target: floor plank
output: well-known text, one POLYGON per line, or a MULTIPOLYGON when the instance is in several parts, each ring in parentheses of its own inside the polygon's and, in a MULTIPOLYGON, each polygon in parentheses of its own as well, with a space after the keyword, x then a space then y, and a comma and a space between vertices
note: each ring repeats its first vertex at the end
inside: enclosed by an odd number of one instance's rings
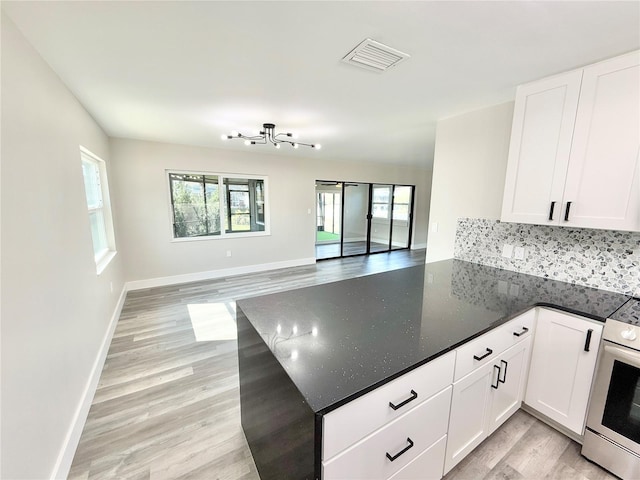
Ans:
POLYGON ((616 477, 590 462, 580 455, 580 445, 520 409, 485 441, 445 476, 444 480, 565 480, 616 480, 616 477))
MULTIPOLYGON (((260 480, 240 425, 240 418, 236 340, 197 342, 189 314, 189 304, 223 303, 228 312, 220 311, 222 316, 232 312, 237 299, 262 294, 309 286, 421 264, 425 261, 425 250, 403 250, 390 253, 323 261, 314 265, 135 291, 128 293, 69 475, 72 480, 122 479, 127 480, 260 480)), ((523 412, 519 412, 446 476, 447 480, 471 479, 570 478, 585 480, 607 480, 614 478, 582 458, 576 445, 523 412), (532 455, 539 460, 531 463, 532 455)))

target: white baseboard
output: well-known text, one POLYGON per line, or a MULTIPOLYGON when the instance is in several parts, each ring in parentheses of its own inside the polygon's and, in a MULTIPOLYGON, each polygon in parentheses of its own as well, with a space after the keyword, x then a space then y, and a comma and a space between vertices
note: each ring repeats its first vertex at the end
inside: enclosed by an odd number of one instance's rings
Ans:
POLYGON ((313 257, 300 259, 246 266, 200 272, 140 280, 131 281, 126 283, 125 287, 127 291, 137 290, 185 283, 220 278, 230 276, 252 273, 285 268, 314 264, 317 260, 313 257))
POLYGON ((79 406, 76 411, 62 448, 52 472, 51 479, 67 479, 76 450, 92 403, 107 355, 115 329, 123 307, 127 289, 123 287, 103 340, 95 360, 79 406))
POLYGON ((419 243, 411 245, 411 247, 409 247, 413 250, 418 249, 426 249, 427 245, 426 241, 425 243, 419 243))

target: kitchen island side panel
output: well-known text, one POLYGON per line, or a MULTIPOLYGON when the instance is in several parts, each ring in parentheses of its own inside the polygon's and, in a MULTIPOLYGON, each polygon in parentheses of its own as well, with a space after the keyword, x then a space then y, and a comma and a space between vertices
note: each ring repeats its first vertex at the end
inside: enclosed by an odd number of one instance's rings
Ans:
POLYGON ((314 479, 314 459, 315 415, 301 394, 266 344, 250 322, 239 306, 236 313, 238 336, 238 352, 241 412, 241 423, 260 476, 261 480, 304 479, 314 479))

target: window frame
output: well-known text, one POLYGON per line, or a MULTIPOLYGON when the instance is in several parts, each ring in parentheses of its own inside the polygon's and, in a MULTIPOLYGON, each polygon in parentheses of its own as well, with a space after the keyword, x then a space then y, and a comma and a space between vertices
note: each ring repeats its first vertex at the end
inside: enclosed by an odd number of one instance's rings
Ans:
POLYGON ((391 217, 393 220, 393 224, 399 226, 408 226, 411 219, 413 201, 414 201, 413 197, 415 194, 415 186, 396 184, 398 185, 394 185, 392 196, 394 195, 397 187, 402 187, 409 188, 409 199, 408 203, 402 202, 397 202, 394 196, 391 202, 393 206, 391 213, 391 217), (400 219, 394 218, 394 210, 396 205, 407 205, 407 219, 400 219))
POLYGON ((167 187, 167 192, 169 220, 168 228, 170 241, 174 243, 215 240, 237 238, 268 236, 270 235, 269 184, 267 175, 261 175, 238 173, 231 173, 191 170, 165 169, 165 179, 167 187), (220 207, 220 234, 205 235, 186 237, 175 237, 173 200, 170 175, 178 175, 209 176, 214 176, 218 178, 219 197, 220 207), (256 224, 263 225, 265 230, 257 231, 233 231, 227 232, 225 228, 225 220, 228 216, 230 211, 228 205, 228 192, 224 181, 230 179, 263 180, 263 187, 264 222, 261 222, 256 219, 256 224))
POLYGON ((387 224, 390 222, 392 215, 392 209, 393 185, 389 184, 371 184, 371 208, 372 222, 382 224, 387 224), (388 198, 387 202, 376 202, 374 199, 376 189, 384 189, 388 190, 388 198), (385 216, 379 216, 374 214, 374 205, 387 205, 387 212, 385 216))
POLYGON ((99 276, 117 254, 111 202, 110 199, 108 177, 106 165, 105 161, 86 148, 80 145, 81 170, 83 183, 83 189, 85 192, 85 204, 87 208, 92 244, 92 249, 96 266, 96 271, 99 276), (101 199, 101 207, 96 207, 90 206, 87 197, 86 183, 82 166, 84 162, 92 164, 97 167, 99 188, 101 199), (101 225, 104 229, 106 247, 98 252, 95 252, 93 233, 91 226, 91 215, 97 212, 101 212, 102 216, 102 220, 101 225))

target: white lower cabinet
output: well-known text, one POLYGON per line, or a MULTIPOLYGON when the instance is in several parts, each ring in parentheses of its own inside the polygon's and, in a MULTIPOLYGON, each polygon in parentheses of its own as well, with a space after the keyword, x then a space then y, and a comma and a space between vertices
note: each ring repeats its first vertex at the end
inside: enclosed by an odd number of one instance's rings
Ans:
POLYGON ((428 448, 416 458, 388 480, 438 480, 442 478, 443 474, 443 459, 445 454, 446 444, 446 434, 438 440, 438 441, 428 448))
POLYGON ((520 407, 524 393, 531 340, 528 336, 510 348, 496 356, 494 361, 483 365, 453 384, 453 391, 448 434, 444 473, 448 472, 516 411, 520 407))
MULTIPOLYGON (((322 475, 323 480, 385 480, 397 474, 421 454, 442 440, 446 434, 451 398, 452 387, 450 386, 365 438, 327 462, 323 462, 322 475)), ((442 476, 443 456, 438 457, 438 452, 444 453, 436 448, 424 459, 435 463, 428 466, 437 479, 442 476)))
POLYGON ((535 308, 473 340, 457 349, 326 415, 323 422, 322 480, 439 480, 521 407, 523 400, 531 407, 567 428, 581 435, 583 431, 587 406, 603 325, 577 316, 543 308, 535 308))
POLYGON ((534 343, 525 402, 529 406, 573 432, 579 435, 583 433, 590 391, 595 368, 603 324, 563 312, 540 308, 538 314, 538 324, 534 343))
POLYGON ((531 337, 530 337, 506 351, 500 358, 500 372, 499 385, 497 389, 492 389, 491 408, 491 413, 489 417, 489 435, 500 426, 520 408, 526 388, 527 380, 527 372, 531 348, 531 337))

